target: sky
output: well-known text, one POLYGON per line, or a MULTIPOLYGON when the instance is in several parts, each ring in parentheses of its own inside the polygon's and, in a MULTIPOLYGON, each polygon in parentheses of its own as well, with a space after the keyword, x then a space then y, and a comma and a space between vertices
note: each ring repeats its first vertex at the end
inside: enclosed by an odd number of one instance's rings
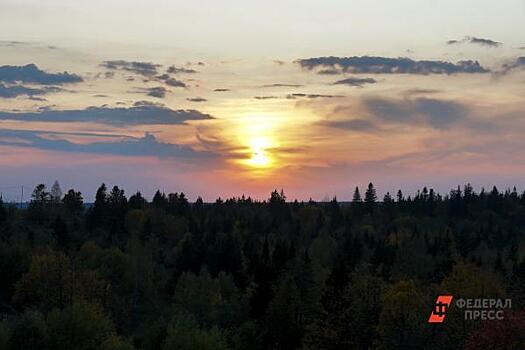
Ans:
POLYGON ((477 189, 515 186, 525 190, 525 2, 514 0, 488 1, 342 0, 222 1, 114 0, 77 2, 62 0, 1 0, 0 5, 0 191, 6 201, 20 200, 20 186, 25 186, 25 200, 35 184, 59 181, 64 191, 75 187, 90 202, 99 184, 122 186, 129 195, 139 189, 148 198, 158 189, 167 192, 184 192, 192 201, 201 195, 206 201, 244 195, 264 200, 274 188, 283 188, 289 199, 309 200, 350 199, 354 188, 373 182, 381 195, 401 188, 408 195, 425 186, 443 193, 469 182, 477 189))

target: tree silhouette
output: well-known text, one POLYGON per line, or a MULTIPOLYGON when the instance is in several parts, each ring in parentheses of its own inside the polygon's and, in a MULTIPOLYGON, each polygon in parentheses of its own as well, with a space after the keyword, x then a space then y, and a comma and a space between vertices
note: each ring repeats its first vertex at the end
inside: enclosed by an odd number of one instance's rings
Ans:
POLYGON ((359 188, 360 187, 356 186, 354 192, 352 200, 352 202, 357 203, 362 202, 362 199, 360 193, 359 188))

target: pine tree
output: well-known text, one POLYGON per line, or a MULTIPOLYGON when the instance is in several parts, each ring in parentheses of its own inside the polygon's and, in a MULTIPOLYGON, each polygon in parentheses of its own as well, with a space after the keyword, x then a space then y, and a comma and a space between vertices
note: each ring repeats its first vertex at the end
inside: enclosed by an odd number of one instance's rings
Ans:
POLYGON ((362 202, 362 199, 360 193, 359 188, 357 185, 354 191, 352 202, 357 203, 362 202))
POLYGON ((366 209, 370 215, 371 214, 372 214, 376 205, 377 197, 376 191, 372 183, 369 183, 367 190, 365 194, 365 201, 366 209))
POLYGON ((372 204, 376 202, 377 198, 377 196, 376 191, 372 183, 369 183, 368 188, 365 194, 365 203, 369 203, 372 204))

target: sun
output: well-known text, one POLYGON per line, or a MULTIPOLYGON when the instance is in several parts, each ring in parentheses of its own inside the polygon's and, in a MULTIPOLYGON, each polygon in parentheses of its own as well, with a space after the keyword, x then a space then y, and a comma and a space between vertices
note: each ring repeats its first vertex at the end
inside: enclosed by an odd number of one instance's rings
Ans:
POLYGON ((251 157, 246 161, 249 165, 262 168, 271 166, 272 161, 267 150, 270 146, 269 140, 265 138, 255 138, 250 141, 250 149, 251 157))

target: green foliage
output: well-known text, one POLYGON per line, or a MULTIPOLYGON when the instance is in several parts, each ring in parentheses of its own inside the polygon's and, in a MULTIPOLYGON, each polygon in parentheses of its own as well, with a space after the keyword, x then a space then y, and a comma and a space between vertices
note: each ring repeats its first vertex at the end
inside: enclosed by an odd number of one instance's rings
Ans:
MULTIPOLYGON (((84 302, 77 302, 62 310, 56 309, 49 313, 47 319, 50 349, 76 350, 93 350, 100 349, 115 333, 115 329, 111 320, 104 314, 102 309, 97 305, 84 302)), ((116 342, 115 339, 110 341, 116 342)), ((122 343, 118 343, 122 346, 122 343)))
POLYGON ((13 300, 16 304, 37 307, 46 312, 54 308, 62 308, 72 300, 74 291, 73 280, 73 272, 69 258, 64 253, 51 253, 53 254, 34 255, 28 272, 16 283, 13 300))
POLYGON ((425 310, 422 298, 414 282, 410 280, 406 281, 400 281, 393 285, 385 289, 381 297, 382 310, 379 319, 378 332, 382 340, 378 348, 393 349, 420 349, 422 346, 423 335, 421 331, 422 327, 425 323, 427 315, 421 311, 425 310))
POLYGON ((179 279, 175 290, 174 299, 175 304, 178 309, 194 316, 198 323, 207 326, 214 325, 219 325, 225 328, 235 326, 247 320, 248 316, 248 301, 235 286, 232 277, 222 273, 216 278, 212 278, 205 268, 198 275, 188 272, 183 273, 179 279))
POLYGON ((0 350, 8 350, 9 342, 9 329, 6 324, 2 322, 1 324, 0 322, 0 350))
POLYGON ((204 328, 201 328, 193 317, 183 314, 177 314, 170 323, 167 330, 167 336, 162 348, 164 350, 224 350, 228 349, 226 340, 218 328, 214 327, 208 330, 204 328))
POLYGON ((10 335, 9 348, 14 350, 15 349, 41 350, 49 349, 48 329, 45 317, 41 312, 32 310, 27 310, 22 314, 20 315, 12 322, 10 335))
POLYGON ((102 350, 132 350, 134 349, 133 345, 129 342, 117 336, 113 335, 109 337, 102 343, 102 344, 100 348, 102 350))
POLYGON ((97 191, 94 205, 83 205, 81 194, 71 188, 60 201, 57 185, 49 194, 44 184, 37 186, 27 210, 0 204, 0 315, 4 321, 0 327, 0 349, 135 349, 154 350, 165 349, 380 349, 519 348, 520 338, 511 334, 522 329, 521 312, 525 303, 525 219, 525 195, 513 190, 476 193, 469 184, 442 196, 427 187, 408 197, 399 192, 395 200, 387 194, 382 203, 374 186, 370 184, 362 197, 357 187, 352 202, 287 202, 283 191, 273 191, 267 200, 260 202, 244 197, 205 203, 200 199, 191 204, 183 193, 156 193, 151 203, 138 192, 127 199, 123 189, 113 185, 110 192, 104 184, 97 191), (451 308, 444 324, 433 327, 427 320, 436 296, 449 293, 456 298, 512 298, 513 312, 509 319, 509 332, 497 324, 466 322, 457 308, 451 308))

